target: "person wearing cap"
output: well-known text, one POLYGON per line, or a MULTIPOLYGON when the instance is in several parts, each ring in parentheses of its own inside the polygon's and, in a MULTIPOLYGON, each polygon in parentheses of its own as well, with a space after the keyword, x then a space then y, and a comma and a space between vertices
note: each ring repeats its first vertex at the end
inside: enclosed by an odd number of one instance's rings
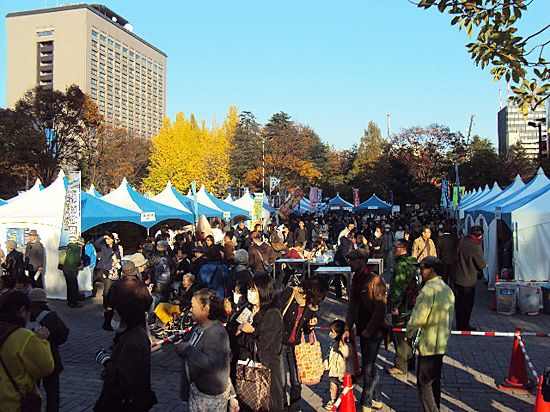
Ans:
POLYGON ((144 256, 143 254, 138 252, 139 253, 136 253, 130 257, 130 261, 133 262, 139 273, 138 276, 139 278, 141 275, 146 269, 148 261, 144 256))
POLYGON ((25 254, 25 263, 32 286, 36 288, 43 288, 43 277, 44 255, 44 247, 38 238, 38 234, 36 230, 31 230, 28 235, 29 241, 26 245, 25 254), (40 272, 39 276, 35 279, 37 272, 40 272))
POLYGON ((253 274, 248 267, 249 253, 243 249, 239 249, 235 251, 234 257, 234 261, 236 265, 231 270, 231 277, 234 283, 235 284, 244 278, 251 281, 253 277, 253 274))
POLYGON ((132 411, 149 411, 157 402, 157 398, 151 388, 150 368, 151 364, 151 343, 145 330, 142 326, 145 322, 145 313, 139 303, 133 300, 128 300, 117 305, 114 309, 113 326, 116 331, 112 353, 104 349, 100 350, 96 355, 96 362, 100 363, 103 367, 101 374, 103 385, 101 393, 93 408, 97 412, 132 411))
POLYGON ((368 255, 364 249, 355 249, 348 253, 346 257, 350 268, 354 272, 346 315, 346 327, 341 339, 345 342, 349 341, 350 332, 354 326, 359 337, 362 356, 363 388, 360 403, 362 407, 362 412, 369 412, 373 409, 380 409, 384 406, 381 401, 381 389, 377 370, 375 363, 381 343, 387 336, 389 325, 386 314, 386 285, 383 279, 378 275, 373 273, 367 263, 368 255))
POLYGON ((77 278, 79 271, 83 268, 82 257, 82 249, 85 245, 85 242, 83 238, 79 238, 76 242, 67 244, 66 258, 63 267, 63 273, 66 281, 67 291, 67 303, 70 308, 78 308, 83 306, 78 302, 79 294, 79 290, 77 278))
POLYGON ((268 263, 273 266, 275 260, 274 251, 272 247, 268 243, 264 242, 263 237, 263 233, 254 231, 252 234, 252 245, 248 248, 249 260, 249 266, 254 274, 261 274, 266 273, 264 263, 268 263))
POLYGON ((139 303, 144 313, 149 311, 153 300, 148 288, 139 278, 139 271, 134 262, 131 260, 124 263, 122 267, 122 280, 113 283, 107 294, 107 301, 109 306, 113 308, 124 301, 133 300, 139 303))
POLYGON ((441 394, 441 373, 443 362, 443 358, 447 350, 453 321, 455 297, 452 291, 440 276, 444 270, 444 263, 436 257, 427 256, 418 263, 423 281, 423 286, 418 296, 407 325, 406 336, 418 349, 417 386, 420 400, 425 412, 439 411, 441 394))
POLYGON ((30 322, 27 327, 31 326, 35 327, 44 327, 48 329, 50 333, 47 339, 50 343, 50 347, 54 362, 54 369, 51 375, 44 377, 42 381, 46 392, 46 412, 52 412, 59 411, 60 403, 60 382, 59 377, 64 368, 61 359, 58 347, 66 342, 69 334, 69 330, 58 314, 50 309, 47 302, 46 291, 41 288, 36 288, 31 290, 29 297, 31 301, 30 312, 30 322))
POLYGON ((189 269, 190 273, 192 273, 196 277, 203 265, 205 265, 208 261, 205 255, 207 250, 202 246, 198 245, 193 248, 192 252, 194 256, 191 261, 189 269))
POLYGON ((8 252, 7 256, 2 264, 6 274, 15 278, 25 275, 24 268, 24 258, 22 253, 16 249, 17 245, 16 241, 10 239, 6 241, 6 248, 8 252))

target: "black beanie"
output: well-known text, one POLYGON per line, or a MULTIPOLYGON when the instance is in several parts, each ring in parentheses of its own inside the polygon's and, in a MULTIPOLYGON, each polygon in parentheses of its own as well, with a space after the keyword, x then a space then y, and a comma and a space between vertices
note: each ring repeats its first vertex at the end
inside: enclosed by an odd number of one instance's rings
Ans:
POLYGON ((128 327, 126 328, 131 328, 143 324, 145 321, 145 314, 141 305, 137 302, 132 300, 128 300, 123 302, 116 306, 115 310, 120 315, 122 322, 128 327))

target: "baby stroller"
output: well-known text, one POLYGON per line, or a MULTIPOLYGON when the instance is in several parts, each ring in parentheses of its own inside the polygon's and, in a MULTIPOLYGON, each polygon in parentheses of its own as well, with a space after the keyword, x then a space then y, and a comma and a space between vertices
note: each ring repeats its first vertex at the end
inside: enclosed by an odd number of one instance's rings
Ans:
POLYGON ((151 334, 158 339, 163 339, 167 337, 186 330, 193 325, 193 320, 191 314, 191 307, 186 305, 165 303, 159 303, 154 312, 161 324, 154 329, 151 330, 151 334))

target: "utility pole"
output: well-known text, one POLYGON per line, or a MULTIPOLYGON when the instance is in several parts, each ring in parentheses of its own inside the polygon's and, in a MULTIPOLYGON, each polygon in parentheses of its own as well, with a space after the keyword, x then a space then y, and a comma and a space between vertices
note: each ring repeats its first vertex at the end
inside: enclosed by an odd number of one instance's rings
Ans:
MULTIPOLYGON (((542 163, 543 153, 542 127, 542 123, 546 124, 546 119, 544 118, 540 118, 538 119, 533 120, 535 121, 530 121, 529 120, 528 125, 535 128, 538 128, 538 153, 537 158, 538 162, 538 166, 541 167, 542 163)), ((546 143, 548 148, 548 140, 546 143)))
POLYGON ((262 192, 265 192, 265 139, 262 138, 262 192))

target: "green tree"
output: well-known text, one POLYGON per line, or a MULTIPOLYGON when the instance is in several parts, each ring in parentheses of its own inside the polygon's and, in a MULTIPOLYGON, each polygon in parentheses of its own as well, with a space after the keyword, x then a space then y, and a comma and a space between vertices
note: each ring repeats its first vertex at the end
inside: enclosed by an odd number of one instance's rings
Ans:
POLYGON ((550 24, 535 28, 532 32, 518 36, 518 23, 531 1, 517 0, 421 0, 416 3, 418 7, 426 9, 437 7, 438 12, 452 14, 451 24, 464 29, 470 38, 477 31, 477 41, 467 44, 468 50, 475 63, 483 69, 487 66, 492 66, 491 73, 496 81, 504 77, 507 81, 516 84, 511 88, 516 95, 510 99, 520 106, 525 114, 550 96, 550 69, 549 64, 545 59, 546 46, 550 43, 550 24))
POLYGON ((467 148, 468 160, 459 166, 460 184, 469 187, 482 187, 486 184, 490 185, 494 182, 500 180, 501 174, 501 168, 498 156, 493 145, 489 139, 483 138, 475 135, 467 148))
POLYGON ((97 112, 97 106, 75 85, 70 85, 65 92, 44 89, 38 86, 28 91, 15 105, 15 111, 18 123, 15 135, 16 139, 13 143, 17 154, 17 160, 28 165, 42 181, 44 185, 49 185, 57 175, 58 170, 62 167, 72 168, 78 165, 85 145, 84 141, 88 136, 86 131, 97 126, 100 118, 97 112))
POLYGON ((381 180, 380 169, 380 165, 378 161, 381 157, 385 148, 387 141, 382 137, 380 129, 374 122, 370 121, 361 139, 351 173, 352 177, 358 178, 365 184, 372 186, 381 180))
POLYGON ((231 147, 230 152, 230 159, 229 172, 234 184, 238 181, 244 181, 244 175, 249 169, 257 167, 261 156, 261 137, 260 126, 257 122, 255 117, 250 111, 244 111, 239 114, 239 120, 235 128, 234 134, 228 139, 231 147))

